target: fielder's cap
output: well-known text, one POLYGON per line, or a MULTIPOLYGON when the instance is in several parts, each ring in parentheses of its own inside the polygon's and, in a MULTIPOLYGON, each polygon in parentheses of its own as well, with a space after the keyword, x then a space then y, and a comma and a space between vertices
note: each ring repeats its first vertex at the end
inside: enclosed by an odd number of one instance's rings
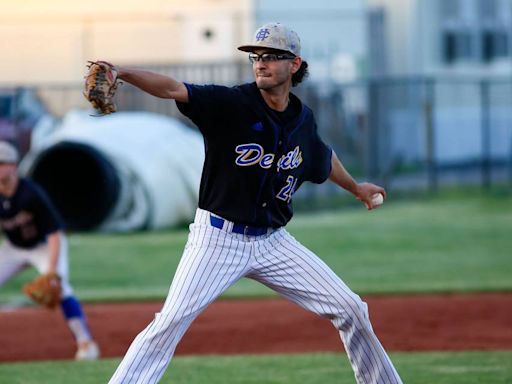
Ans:
POLYGON ((16 148, 11 144, 5 141, 0 141, 0 163, 17 163, 19 158, 18 152, 16 148))
POLYGON ((238 47, 239 50, 247 52, 253 52, 255 49, 266 48, 289 52, 296 56, 300 56, 300 50, 301 50, 299 37, 297 33, 281 23, 271 22, 273 23, 268 23, 262 26, 257 30, 251 43, 238 47))

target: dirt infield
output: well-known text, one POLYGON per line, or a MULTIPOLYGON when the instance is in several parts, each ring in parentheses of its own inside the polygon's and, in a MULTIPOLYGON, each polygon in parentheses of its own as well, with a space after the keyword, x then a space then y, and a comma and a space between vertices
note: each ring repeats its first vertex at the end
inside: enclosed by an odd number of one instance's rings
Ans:
MULTIPOLYGON (((493 293, 472 295, 433 295, 378 297, 364 297, 370 308, 370 315, 375 330, 386 349, 391 351, 470 350, 512 349, 512 294, 493 293)), ((310 313, 291 303, 277 299, 268 300, 218 301, 211 306, 194 322, 177 349, 177 354, 220 354, 343 351, 337 334, 330 322, 310 313)), ((37 308, 25 308, 0 312, 0 362, 11 361, 69 359, 73 357, 74 349, 72 338, 59 311, 53 312, 37 308)), ((128 304, 98 304, 85 306, 91 327, 101 347, 104 357, 122 356, 137 333, 151 321, 155 312, 159 311, 162 303, 132 303, 128 304)))

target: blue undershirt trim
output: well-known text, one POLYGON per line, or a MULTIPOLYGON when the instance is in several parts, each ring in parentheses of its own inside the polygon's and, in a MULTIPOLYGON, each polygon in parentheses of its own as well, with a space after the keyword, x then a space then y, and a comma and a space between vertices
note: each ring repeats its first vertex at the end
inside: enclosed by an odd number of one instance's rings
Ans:
POLYGON ((188 93, 189 99, 191 98, 192 94, 192 86, 190 84, 186 83, 183 84, 186 86, 188 93))

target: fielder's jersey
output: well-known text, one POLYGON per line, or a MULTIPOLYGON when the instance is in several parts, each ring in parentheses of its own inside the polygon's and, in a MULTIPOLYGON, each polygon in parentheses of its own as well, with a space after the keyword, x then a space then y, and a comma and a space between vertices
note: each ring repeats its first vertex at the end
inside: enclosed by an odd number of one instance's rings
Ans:
POLYGON ((203 135, 205 143, 205 162, 200 185, 199 208, 207 210, 227 219, 241 224, 262 227, 278 227, 286 225, 293 215, 292 197, 304 181, 323 183, 331 173, 331 159, 332 151, 318 136, 316 124, 312 111, 294 95, 290 93, 290 103, 286 111, 280 112, 271 109, 264 100, 255 83, 230 87, 212 85, 202 86, 187 84, 189 103, 176 102, 179 110, 196 124, 203 135))
POLYGON ((34 183, 25 179, 20 179, 16 192, 12 197, 8 198, 0 195, 0 226, 9 240, 12 244, 21 248, 32 248, 38 244, 46 241, 47 235, 63 228, 63 222, 44 191, 34 183))

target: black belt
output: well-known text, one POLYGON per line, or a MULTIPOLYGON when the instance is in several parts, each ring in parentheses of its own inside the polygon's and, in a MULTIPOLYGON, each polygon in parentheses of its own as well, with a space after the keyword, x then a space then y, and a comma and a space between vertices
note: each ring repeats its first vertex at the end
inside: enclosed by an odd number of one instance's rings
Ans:
MULTIPOLYGON (((243 224, 237 223, 233 223, 232 232, 252 236, 259 236, 267 234, 268 230, 268 227, 260 227, 248 226, 243 224)), ((221 229, 224 227, 225 220, 221 218, 210 215, 210 222, 212 226, 221 229)))

